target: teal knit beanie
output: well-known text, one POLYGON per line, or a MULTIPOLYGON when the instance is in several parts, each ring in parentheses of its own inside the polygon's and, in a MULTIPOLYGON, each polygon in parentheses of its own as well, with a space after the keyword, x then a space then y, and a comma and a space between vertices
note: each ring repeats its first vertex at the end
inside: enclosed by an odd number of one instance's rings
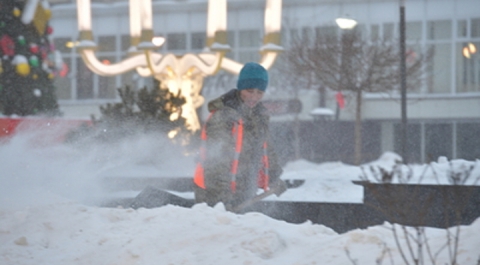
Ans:
POLYGON ((268 72, 264 67, 257 63, 250 62, 245 64, 243 68, 241 69, 237 83, 237 89, 240 90, 254 88, 264 91, 266 90, 268 83, 268 72))

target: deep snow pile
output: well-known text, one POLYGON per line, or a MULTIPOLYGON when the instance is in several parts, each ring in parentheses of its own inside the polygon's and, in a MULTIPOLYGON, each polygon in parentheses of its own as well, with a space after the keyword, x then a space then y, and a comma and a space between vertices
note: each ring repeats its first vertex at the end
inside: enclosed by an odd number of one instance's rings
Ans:
MULTIPOLYGON (((15 211, 0 211, 0 264, 32 265, 45 264, 53 265, 74 264, 82 265, 87 264, 117 265, 126 264, 302 264, 352 264, 347 254, 359 264, 373 264, 382 257, 385 263, 403 264, 388 224, 363 230, 356 230, 339 235, 325 226, 306 223, 297 225, 275 220, 258 213, 238 215, 225 211, 221 205, 211 208, 204 205, 197 205, 190 209, 173 206, 167 206, 155 209, 121 209, 88 207, 74 202, 60 201, 59 202, 15 211)), ((475 264, 480 252, 480 220, 471 225, 461 229, 458 264, 475 264)), ((426 232, 432 249, 438 251, 446 242, 446 230, 428 228, 426 232)), ((449 261, 448 252, 444 249, 437 258, 437 264, 444 264, 449 261)), ((405 251, 406 246, 401 239, 405 251)))
MULTIPOLYGON (((383 264, 403 264, 400 249, 410 257, 401 228, 395 225, 401 247, 397 246, 389 224, 338 234, 327 227, 310 223, 292 224, 276 220, 259 213, 251 213, 240 215, 225 211, 221 203, 214 208, 201 204, 191 209, 169 206, 153 209, 137 209, 103 208, 95 206, 95 199, 108 195, 100 188, 98 180, 102 176, 136 172, 141 176, 174 172, 175 161, 168 150, 162 150, 160 144, 153 144, 151 136, 145 136, 107 148, 103 145, 75 148, 61 144, 39 144, 38 134, 19 136, 0 144, 0 264, 13 265, 43 264, 47 265, 84 264, 104 265, 141 264, 311 264, 376 264, 377 260, 383 260, 383 264)), ((362 187, 350 183, 362 174, 361 168, 336 162, 316 164, 301 160, 287 164, 283 179, 306 179, 304 186, 287 191, 279 200, 337 201, 361 202, 362 187)), ((476 264, 480 254, 480 218, 472 224, 460 228, 457 264, 476 264)), ((455 235, 456 227, 449 230, 426 228, 428 243, 437 264, 450 264, 449 250, 453 250, 453 241, 446 246, 448 234, 455 235)), ((471 166, 479 162, 457 160, 449 162, 441 159, 430 165, 437 174, 424 174, 423 179, 428 182, 444 184, 449 182, 445 179, 452 167, 471 166)), ((398 156, 389 152, 366 166, 372 165, 391 168, 398 156)), ((414 172, 425 172, 427 165, 415 165, 414 172)), ((431 264, 429 257, 424 253, 425 264, 431 264)), ((189 171, 188 166, 184 166, 178 171, 189 171)), ((472 175, 479 175, 476 168, 472 175)), ((478 178, 472 177, 469 181, 473 182, 478 178)))

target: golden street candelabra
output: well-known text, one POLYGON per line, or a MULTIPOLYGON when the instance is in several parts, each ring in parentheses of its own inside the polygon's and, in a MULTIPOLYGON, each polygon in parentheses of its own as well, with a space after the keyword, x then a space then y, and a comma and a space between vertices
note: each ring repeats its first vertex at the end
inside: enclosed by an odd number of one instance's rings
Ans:
MULTIPOLYGON (((104 76, 111 76, 121 74, 135 69, 139 75, 144 77, 151 76, 159 80, 161 85, 160 89, 168 89, 174 93, 178 93, 179 88, 187 103, 182 106, 182 115, 187 121, 187 128, 193 131, 200 129, 200 124, 195 110, 205 102, 200 94, 204 77, 216 74, 221 69, 237 75, 243 65, 231 59, 225 57, 225 53, 230 50, 227 40, 227 0, 208 0, 207 29, 206 50, 198 54, 188 53, 181 55, 154 52, 164 40, 154 39, 152 24, 152 5, 151 0, 129 0, 130 39, 131 45, 127 58, 111 64, 104 64, 95 55, 96 44, 93 37, 91 19, 91 0, 77 0, 77 10, 79 35, 79 41, 77 47, 87 67, 97 74, 104 76)), ((282 6, 282 0, 266 0, 265 6, 264 29, 264 34, 263 44, 260 49, 261 58, 259 63, 267 69, 272 66, 279 52, 283 50, 280 44, 281 14, 282 6)), ((170 117, 174 119, 179 117, 170 117)))

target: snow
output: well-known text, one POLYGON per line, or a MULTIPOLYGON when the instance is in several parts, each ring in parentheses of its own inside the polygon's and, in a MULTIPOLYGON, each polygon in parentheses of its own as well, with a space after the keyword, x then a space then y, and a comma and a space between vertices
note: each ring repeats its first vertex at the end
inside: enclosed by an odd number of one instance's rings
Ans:
MULTIPOLYGON (((56 143, 55 138, 55 128, 44 128, 32 133, 21 133, 10 139, 0 141, 0 264, 10 265, 47 264, 51 265, 78 264, 124 265, 129 264, 320 264, 381 264, 405 264, 401 256, 402 249, 412 265, 403 234, 399 232, 400 249, 392 235, 392 227, 401 232, 399 225, 389 223, 339 234, 327 227, 309 222, 293 224, 273 219, 260 213, 235 214, 224 210, 222 203, 212 208, 200 203, 189 209, 171 205, 152 209, 108 208, 97 206, 101 200, 115 196, 100 185, 102 177, 121 177, 184 176, 193 170, 193 162, 179 156, 175 150, 163 148, 167 144, 156 136, 144 135, 135 139, 114 144, 101 143, 78 146, 56 143)), ((334 162, 316 164, 301 159, 285 165, 283 179, 305 179, 304 185, 289 190, 279 198, 269 196, 268 200, 362 202, 362 187, 351 183, 363 174, 360 167, 334 162)), ((442 158, 429 165, 412 165, 413 177, 410 182, 446 184, 449 170, 475 165, 479 161, 449 160, 442 158)), ((470 225, 461 226, 457 260, 457 264, 477 264, 480 254, 480 218, 470 225)), ((435 258, 436 264, 450 264, 449 251, 453 245, 445 247, 447 240, 447 229, 425 228, 432 253, 440 253, 435 258)), ((376 161, 363 165, 364 171, 372 180, 368 167, 390 169, 400 157, 393 153, 385 153, 376 161)), ((466 184, 478 184, 478 165, 466 184)), ((429 257, 424 254, 425 264, 432 264, 429 257)), ((457 231, 455 227, 448 230, 454 235, 457 231)))
POLYGON ((327 116, 333 116, 335 114, 334 111, 328 108, 316 108, 311 111, 310 110, 310 115, 327 116))

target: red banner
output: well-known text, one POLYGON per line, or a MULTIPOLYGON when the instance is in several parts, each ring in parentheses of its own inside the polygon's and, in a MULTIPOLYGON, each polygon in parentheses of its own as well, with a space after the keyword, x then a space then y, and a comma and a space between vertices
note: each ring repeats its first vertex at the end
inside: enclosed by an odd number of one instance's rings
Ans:
POLYGON ((345 103, 343 94, 341 92, 337 92, 336 95, 336 100, 338 105, 340 109, 343 109, 345 107, 345 103))
POLYGON ((51 118, 24 117, 18 118, 12 118, 6 117, 4 118, 0 118, 0 138, 12 136, 18 133, 25 132, 41 130, 42 128, 46 129, 51 128, 54 133, 56 137, 56 141, 62 142, 67 134, 78 127, 83 124, 92 125, 91 120, 51 118))

